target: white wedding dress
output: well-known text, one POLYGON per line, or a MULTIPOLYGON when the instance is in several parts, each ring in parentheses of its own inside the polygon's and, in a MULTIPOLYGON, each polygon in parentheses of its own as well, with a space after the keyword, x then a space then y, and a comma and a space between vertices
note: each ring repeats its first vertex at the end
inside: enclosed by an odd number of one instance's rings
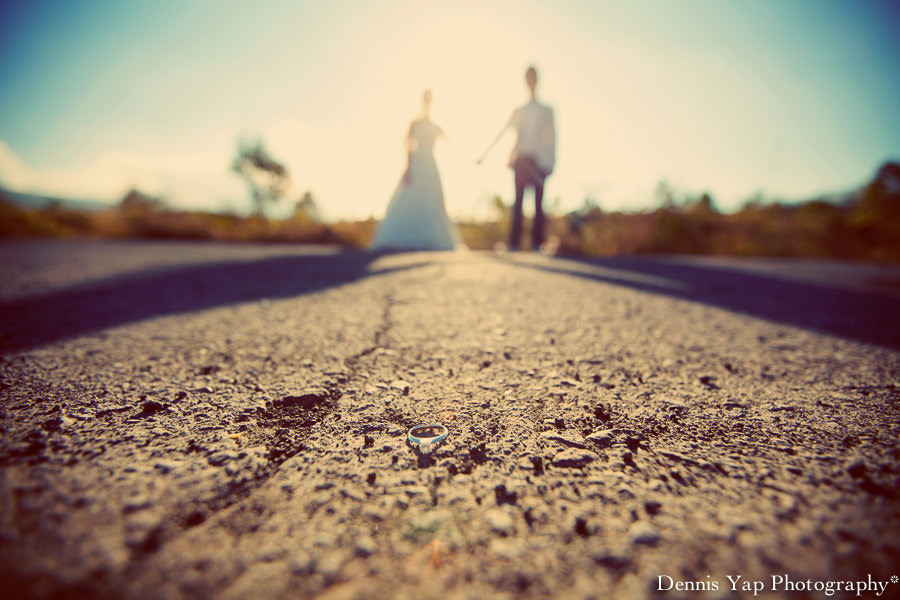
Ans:
POLYGON ((378 225, 371 246, 371 250, 452 250, 463 247, 458 235, 450 221, 445 208, 442 185, 433 152, 434 145, 441 132, 440 128, 429 120, 419 119, 411 123, 409 134, 410 149, 409 174, 408 182, 401 179, 388 205, 384 219, 378 225))

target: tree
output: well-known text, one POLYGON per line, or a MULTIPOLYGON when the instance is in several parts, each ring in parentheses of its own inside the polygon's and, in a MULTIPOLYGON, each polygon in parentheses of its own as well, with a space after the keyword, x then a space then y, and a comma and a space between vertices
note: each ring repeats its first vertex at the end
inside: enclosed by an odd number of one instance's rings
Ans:
POLYGON ((143 192, 136 188, 131 188, 123 197, 120 203, 120 209, 126 212, 135 213, 143 213, 157 211, 164 208, 164 204, 161 198, 143 192))
POLYGON ((286 167, 270 155, 261 141, 247 141, 243 140, 238 142, 238 151, 230 169, 244 179, 250 190, 257 216, 263 217, 266 204, 276 201, 286 193, 290 183, 290 177, 286 167))
POLYGON ((705 192, 691 204, 691 212, 695 214, 706 215, 719 212, 712 197, 708 192, 705 192))
POLYGON ((890 234, 895 235, 894 229, 900 231, 900 162, 887 162, 880 167, 874 179, 862 189, 858 199, 853 205, 850 219, 854 226, 864 229, 870 238, 876 230, 891 230, 890 234))
POLYGON ((760 190, 758 190, 744 201, 741 210, 746 211, 759 210, 765 205, 766 201, 764 193, 760 190))
POLYGON ((657 185, 654 194, 658 203, 661 208, 668 210, 674 209, 676 207, 675 194, 674 188, 666 180, 661 180, 657 185))
POLYGON ((321 215, 317 204, 311 192, 307 190, 295 205, 294 214, 294 218, 304 223, 321 223, 321 215))
POLYGON ((900 214, 900 162, 887 162, 880 167, 874 180, 864 188, 862 199, 869 209, 879 214, 880 218, 896 219, 900 214))

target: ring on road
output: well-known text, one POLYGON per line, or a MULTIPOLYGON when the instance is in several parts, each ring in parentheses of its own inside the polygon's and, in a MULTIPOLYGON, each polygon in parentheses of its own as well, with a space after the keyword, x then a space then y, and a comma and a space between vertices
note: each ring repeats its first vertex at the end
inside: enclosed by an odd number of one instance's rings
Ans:
POLYGON ((417 445, 421 451, 426 453, 430 451, 433 445, 443 440, 448 436, 449 430, 445 426, 438 424, 430 424, 426 425, 419 425, 410 429, 408 433, 408 439, 413 445, 417 445))

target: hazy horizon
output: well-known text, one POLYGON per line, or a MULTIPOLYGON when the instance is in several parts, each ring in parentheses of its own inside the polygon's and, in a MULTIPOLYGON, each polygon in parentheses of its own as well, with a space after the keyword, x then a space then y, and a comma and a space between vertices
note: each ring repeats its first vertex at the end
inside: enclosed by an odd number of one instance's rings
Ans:
POLYGON ((255 7, 236 2, 126 3, 99 0, 61 5, 43 0, 0 8, 0 186, 55 196, 118 201, 130 186, 162 196, 176 207, 247 212, 251 199, 240 179, 227 171, 241 135, 258 135, 293 174, 293 190, 273 214, 286 211, 303 192, 310 189, 327 219, 381 217, 403 169, 403 136, 425 87, 435 91, 434 117, 451 140, 437 149, 449 212, 456 216, 483 212, 490 194, 510 198, 513 179, 505 164, 512 138, 509 134, 480 168, 473 163, 526 94, 522 73, 532 63, 540 70, 539 98, 555 106, 559 136, 558 169, 548 181, 546 204, 560 198, 560 210, 575 210, 589 195, 606 210, 636 210, 654 206, 653 189, 664 179, 681 192, 711 192, 719 207, 730 212, 756 192, 791 200, 847 191, 868 181, 882 162, 900 157, 900 42, 892 35, 900 24, 900 10, 886 2, 819 1, 731 3, 691 0, 676 4, 648 1, 629 3, 564 1, 551 6, 537 2, 448 3, 393 0, 372 4, 350 0, 327 3, 267 2, 255 7))

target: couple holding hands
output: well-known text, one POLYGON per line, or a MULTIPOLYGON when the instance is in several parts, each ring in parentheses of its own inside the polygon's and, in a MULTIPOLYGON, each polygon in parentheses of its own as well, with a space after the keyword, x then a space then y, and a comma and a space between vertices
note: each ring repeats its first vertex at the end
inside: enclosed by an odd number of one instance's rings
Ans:
MULTIPOLYGON (((379 224, 371 246, 373 250, 452 250, 464 246, 448 217, 444 202, 442 184, 433 153, 434 142, 444 133, 429 117, 432 93, 426 90, 423 97, 422 113, 411 123, 407 137, 408 159, 407 168, 388 206, 385 217, 379 224)), ((539 249, 543 241, 544 217, 542 206, 544 180, 553 170, 555 163, 555 129, 553 109, 537 101, 535 94, 538 79, 535 67, 529 67, 525 78, 530 94, 529 102, 513 111, 512 115, 477 164, 480 164, 507 129, 515 129, 517 138, 509 163, 514 172, 515 191, 509 249, 517 250, 520 244, 523 218, 522 204, 525 188, 532 187, 535 199, 535 212, 531 242, 532 249, 539 249)))

